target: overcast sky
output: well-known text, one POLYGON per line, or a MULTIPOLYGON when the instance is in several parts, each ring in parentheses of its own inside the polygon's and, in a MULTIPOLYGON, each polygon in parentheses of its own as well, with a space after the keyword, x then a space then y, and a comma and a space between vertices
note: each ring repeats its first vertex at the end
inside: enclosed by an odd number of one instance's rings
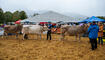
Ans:
POLYGON ((76 13, 88 16, 94 16, 92 15, 97 16, 95 15, 101 16, 105 16, 105 0, 0 0, 0 8, 1 6, 3 10, 8 11, 23 10, 27 11, 26 10, 32 11, 30 10, 35 11, 43 10, 42 11, 44 10, 45 11, 48 10, 46 11, 50 10, 63 13, 65 12, 69 12, 76 13))

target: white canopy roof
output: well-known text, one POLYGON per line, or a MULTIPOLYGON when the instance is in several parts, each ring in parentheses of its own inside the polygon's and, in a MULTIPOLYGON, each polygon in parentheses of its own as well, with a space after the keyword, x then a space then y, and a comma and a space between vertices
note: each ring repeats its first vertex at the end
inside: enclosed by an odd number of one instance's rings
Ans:
POLYGON ((35 17, 31 17, 27 19, 23 20, 24 21, 28 20, 32 22, 49 22, 47 21, 56 22, 62 21, 65 22, 79 22, 81 20, 76 20, 72 17, 69 17, 56 12, 50 11, 36 16, 35 17))

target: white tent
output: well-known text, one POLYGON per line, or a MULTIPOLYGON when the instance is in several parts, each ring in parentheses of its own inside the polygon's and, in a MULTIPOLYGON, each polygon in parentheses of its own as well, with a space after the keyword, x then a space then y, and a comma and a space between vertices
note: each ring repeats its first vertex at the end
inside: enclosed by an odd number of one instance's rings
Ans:
POLYGON ((48 12, 38 15, 34 17, 29 18, 22 21, 24 21, 29 20, 33 22, 49 22, 47 21, 56 22, 62 21, 65 22, 78 22, 80 20, 76 20, 72 17, 69 17, 56 12, 50 11, 49 10, 48 12))
POLYGON ((26 19, 24 20, 22 20, 21 23, 28 22, 33 22, 33 21, 26 19))

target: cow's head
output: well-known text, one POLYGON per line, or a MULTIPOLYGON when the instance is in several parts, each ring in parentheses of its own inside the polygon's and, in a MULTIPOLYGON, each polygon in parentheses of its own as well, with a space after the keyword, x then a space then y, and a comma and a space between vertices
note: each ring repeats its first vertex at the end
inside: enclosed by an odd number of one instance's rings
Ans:
POLYGON ((48 29, 48 27, 47 26, 43 26, 42 31, 47 31, 48 29))
POLYGON ((70 26, 65 26, 61 27, 62 34, 63 33, 67 32, 70 26))
POLYGON ((89 24, 85 24, 81 25, 81 26, 84 32, 85 31, 86 32, 89 26, 87 25, 89 24))

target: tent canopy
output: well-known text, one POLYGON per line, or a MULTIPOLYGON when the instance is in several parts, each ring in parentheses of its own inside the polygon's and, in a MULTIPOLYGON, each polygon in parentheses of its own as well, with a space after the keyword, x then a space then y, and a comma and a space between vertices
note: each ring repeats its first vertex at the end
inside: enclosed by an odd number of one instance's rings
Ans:
POLYGON ((21 20, 19 20, 14 23, 16 24, 20 24, 21 20))
POLYGON ((98 18, 94 16, 90 17, 89 19, 85 19, 85 20, 78 22, 81 23, 86 23, 94 21, 99 22, 105 22, 105 20, 103 19, 98 18))

